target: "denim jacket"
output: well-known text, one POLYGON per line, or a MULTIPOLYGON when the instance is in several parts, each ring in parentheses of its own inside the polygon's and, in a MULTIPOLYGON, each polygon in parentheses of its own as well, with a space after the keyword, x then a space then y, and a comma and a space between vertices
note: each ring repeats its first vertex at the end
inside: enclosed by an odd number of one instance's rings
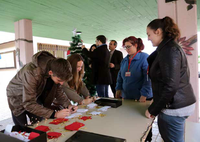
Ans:
POLYGON ((148 54, 141 52, 139 52, 132 60, 131 62, 129 72, 132 74, 128 77, 126 77, 125 74, 128 70, 129 59, 129 55, 128 55, 122 60, 120 70, 118 74, 117 82, 116 86, 116 90, 122 90, 122 97, 126 99, 135 99, 139 100, 139 99, 141 95, 147 97, 147 98, 151 98, 152 97, 152 93, 151 84, 150 80, 147 74, 148 63, 147 60, 148 54))

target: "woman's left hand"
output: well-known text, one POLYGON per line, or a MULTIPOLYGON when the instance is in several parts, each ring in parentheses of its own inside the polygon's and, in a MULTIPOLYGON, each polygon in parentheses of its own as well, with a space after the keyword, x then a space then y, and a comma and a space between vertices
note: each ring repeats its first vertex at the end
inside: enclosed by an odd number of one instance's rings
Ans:
POLYGON ((145 96, 141 96, 139 100, 139 102, 146 102, 146 97, 145 96))
POLYGON ((155 116, 151 115, 148 110, 148 108, 145 113, 145 116, 150 119, 151 118, 155 118, 155 116))
POLYGON ((87 98, 83 100, 82 103, 83 105, 87 105, 93 102, 93 98, 87 98))
POLYGON ((148 110, 146 110, 145 115, 146 117, 150 119, 151 117, 151 115, 148 110))

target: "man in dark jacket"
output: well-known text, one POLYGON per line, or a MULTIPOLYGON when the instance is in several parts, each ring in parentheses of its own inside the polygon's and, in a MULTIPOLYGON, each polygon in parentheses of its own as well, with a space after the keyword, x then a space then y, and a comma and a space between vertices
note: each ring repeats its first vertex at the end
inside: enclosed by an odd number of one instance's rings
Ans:
POLYGON ((108 85, 112 82, 110 73, 109 64, 110 53, 109 52, 106 43, 106 38, 104 35, 100 35, 96 37, 96 43, 97 47, 93 52, 89 52, 85 47, 86 46, 82 46, 83 50, 82 51, 86 56, 90 57, 93 62, 92 70, 93 72, 93 79, 94 83, 96 86, 97 92, 99 97, 108 97, 108 85))
POLYGON ((110 69, 112 80, 112 84, 110 84, 113 94, 114 98, 115 97, 116 89, 115 91, 117 76, 120 69, 120 64, 123 58, 123 55, 121 51, 116 50, 117 44, 118 43, 114 40, 111 40, 109 44, 110 54, 110 65, 109 63, 110 69))
POLYGON ((71 106, 70 102, 66 94, 64 94, 62 89, 60 86, 66 81, 72 79, 72 71, 70 63, 66 60, 61 58, 56 58, 48 52, 44 51, 35 54, 32 58, 32 62, 29 63, 22 67, 10 82, 7 87, 7 91, 8 103, 12 113, 12 117, 15 124, 22 125, 26 125, 27 123, 26 114, 29 117, 31 122, 34 123, 38 121, 42 120, 42 118, 63 118, 67 116, 72 112, 72 108, 77 109, 75 106, 71 106), (63 108, 67 108, 69 109, 64 109, 56 112, 51 106, 54 101, 59 103, 63 108))

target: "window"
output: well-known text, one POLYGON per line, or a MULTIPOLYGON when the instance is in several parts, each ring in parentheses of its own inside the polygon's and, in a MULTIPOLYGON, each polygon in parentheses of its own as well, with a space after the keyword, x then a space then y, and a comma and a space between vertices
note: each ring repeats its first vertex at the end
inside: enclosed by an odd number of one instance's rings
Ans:
POLYGON ((67 53, 69 46, 57 45, 51 44, 39 43, 37 44, 38 50, 39 51, 47 51, 54 55, 56 57, 66 58, 65 59, 67 58, 67 53))
POLYGON ((15 68, 16 68, 16 64, 15 51, 7 51, 9 52, 4 52, 0 53, 0 69, 15 68))

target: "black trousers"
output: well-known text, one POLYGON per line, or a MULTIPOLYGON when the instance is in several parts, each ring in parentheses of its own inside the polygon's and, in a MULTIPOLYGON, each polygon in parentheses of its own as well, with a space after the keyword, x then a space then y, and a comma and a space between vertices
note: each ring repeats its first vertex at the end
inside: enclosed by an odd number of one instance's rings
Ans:
POLYGON ((17 116, 15 116, 12 112, 12 117, 13 121, 15 124, 16 125, 22 125, 23 126, 28 125, 27 121, 27 117, 25 116, 28 116, 30 120, 31 124, 33 124, 39 121, 42 121, 43 118, 41 117, 39 117, 27 111, 23 112, 21 115, 17 116))

